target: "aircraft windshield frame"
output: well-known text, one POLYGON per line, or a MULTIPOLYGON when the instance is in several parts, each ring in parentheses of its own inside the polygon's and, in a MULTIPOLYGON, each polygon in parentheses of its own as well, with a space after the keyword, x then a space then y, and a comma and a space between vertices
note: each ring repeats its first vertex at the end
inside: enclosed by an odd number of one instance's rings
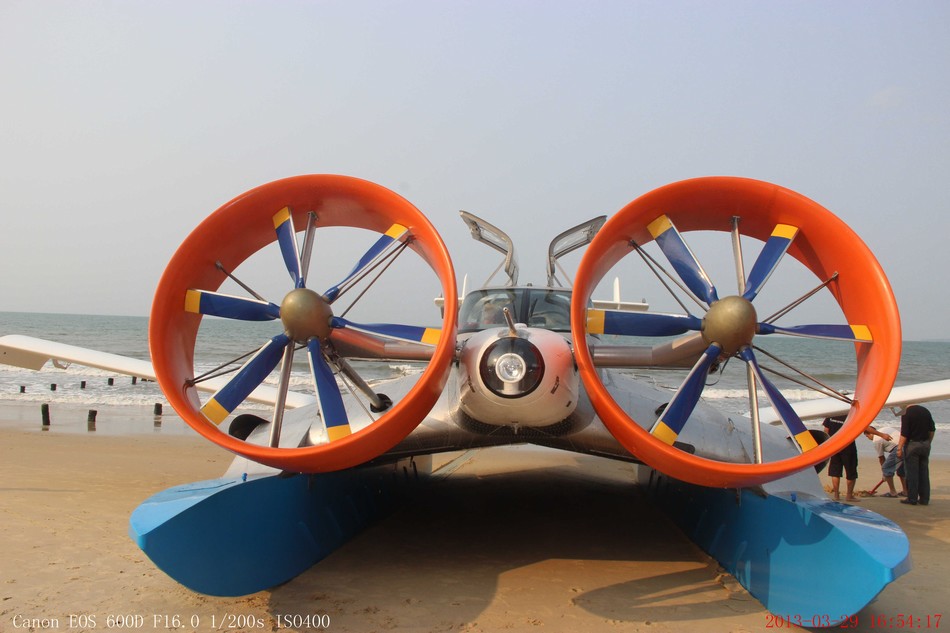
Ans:
POLYGON ((508 308, 515 322, 559 332, 570 332, 570 312, 571 290, 528 287, 518 288, 504 287, 473 291, 466 296, 460 308, 458 326, 460 333, 475 332, 490 328, 503 326, 506 322, 503 313, 503 308, 508 308))

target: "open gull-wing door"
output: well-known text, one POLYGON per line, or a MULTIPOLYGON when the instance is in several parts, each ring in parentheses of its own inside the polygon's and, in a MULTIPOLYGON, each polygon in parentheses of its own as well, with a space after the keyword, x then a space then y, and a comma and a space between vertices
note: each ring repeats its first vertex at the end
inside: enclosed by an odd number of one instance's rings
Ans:
POLYGON ((571 284, 567 274, 557 261, 571 252, 588 245, 606 221, 606 216, 599 216, 566 230, 555 237, 549 245, 547 268, 547 286, 552 287, 566 287, 571 284), (563 283, 557 277, 558 269, 568 280, 568 284, 563 283))
POLYGON ((506 233, 484 220, 466 211, 460 211, 460 215, 470 230, 474 240, 485 244, 504 255, 504 259, 482 285, 487 286, 498 272, 503 269, 508 277, 507 286, 517 286, 519 269, 513 243, 511 239, 506 233))

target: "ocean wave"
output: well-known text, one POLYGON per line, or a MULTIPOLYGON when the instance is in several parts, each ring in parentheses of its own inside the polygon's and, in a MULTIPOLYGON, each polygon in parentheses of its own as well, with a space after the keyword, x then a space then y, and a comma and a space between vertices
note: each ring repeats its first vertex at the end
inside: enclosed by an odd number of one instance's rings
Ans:
MULTIPOLYGON (((133 385, 129 377, 102 370, 75 365, 62 370, 49 364, 40 371, 31 371, 0 364, 0 401, 25 403, 60 402, 91 406, 147 406, 166 401, 157 384, 139 380, 133 385), (81 381, 86 381, 86 389, 79 388, 81 381), (51 390, 50 384, 57 384, 56 392, 51 390), (113 385, 106 384, 113 377, 113 385)), ((0 313, 0 333, 28 335, 139 358, 148 358, 147 318, 23 313, 0 313)), ((853 389, 855 362, 852 343, 833 345, 800 337, 774 339, 762 342, 774 354, 839 389, 853 389)), ((208 369, 218 360, 234 358, 272 335, 273 323, 244 323, 209 319, 202 327, 198 352, 199 372, 208 369)), ((898 385, 950 377, 950 342, 904 342, 898 385)), ((741 363, 731 362, 722 373, 710 376, 702 397, 710 406, 745 415, 749 408, 744 369, 741 363)), ((353 361, 358 373, 372 384, 382 380, 421 373, 424 364, 353 361)), ((637 370, 625 371, 672 394, 682 383, 685 372, 637 370)), ((310 394, 314 391, 305 354, 296 354, 290 390, 310 394)), ((791 402, 820 398, 821 394, 778 379, 773 379, 783 396, 791 402)), ((950 431, 950 401, 927 403, 934 415, 939 433, 950 431)), ((265 381, 270 386, 277 386, 277 376, 276 372, 265 381)), ((248 404, 252 408, 264 410, 268 406, 248 404)))
MULTIPOLYGON (((165 397, 157 383, 104 370, 78 365, 59 368, 49 364, 36 371, 0 364, 0 401, 15 403, 42 403, 54 401, 69 404, 115 406, 152 406, 156 403, 166 403, 165 397)), ((421 374, 424 369, 423 365, 407 363, 354 362, 357 373, 371 384, 400 377, 421 374)), ((314 392, 313 379, 308 369, 295 369, 290 376, 289 390, 310 395, 314 392)), ((263 381, 264 386, 276 387, 279 380, 278 372, 274 372, 263 381)), ((209 364, 196 367, 197 375, 218 368, 209 364)), ((246 403, 245 407, 256 410, 269 409, 268 405, 246 403)), ((240 366, 233 366, 230 371, 236 372, 240 366)))

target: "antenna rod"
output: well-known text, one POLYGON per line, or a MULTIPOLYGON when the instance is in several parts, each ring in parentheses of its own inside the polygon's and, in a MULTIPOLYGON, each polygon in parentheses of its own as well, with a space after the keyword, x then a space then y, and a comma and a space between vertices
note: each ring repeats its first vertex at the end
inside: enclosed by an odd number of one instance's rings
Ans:
POLYGON ((512 336, 516 336, 517 334, 514 322, 510 311, 508 307, 503 307, 503 313, 505 318, 509 329, 509 334, 512 336))

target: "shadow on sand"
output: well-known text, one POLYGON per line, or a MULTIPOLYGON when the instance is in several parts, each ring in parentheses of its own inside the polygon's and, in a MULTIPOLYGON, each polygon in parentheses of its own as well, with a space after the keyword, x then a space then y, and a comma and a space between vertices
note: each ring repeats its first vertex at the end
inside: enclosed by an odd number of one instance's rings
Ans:
POLYGON ((711 611, 750 614, 763 609, 729 577, 723 578, 716 565, 643 498, 635 482, 634 466, 588 457, 510 450, 499 459, 480 456, 447 478, 422 488, 404 507, 292 581, 272 591, 269 609, 274 615, 328 613, 334 630, 406 629, 419 630, 471 630, 530 626, 568 619, 576 625, 702 618, 711 611))

